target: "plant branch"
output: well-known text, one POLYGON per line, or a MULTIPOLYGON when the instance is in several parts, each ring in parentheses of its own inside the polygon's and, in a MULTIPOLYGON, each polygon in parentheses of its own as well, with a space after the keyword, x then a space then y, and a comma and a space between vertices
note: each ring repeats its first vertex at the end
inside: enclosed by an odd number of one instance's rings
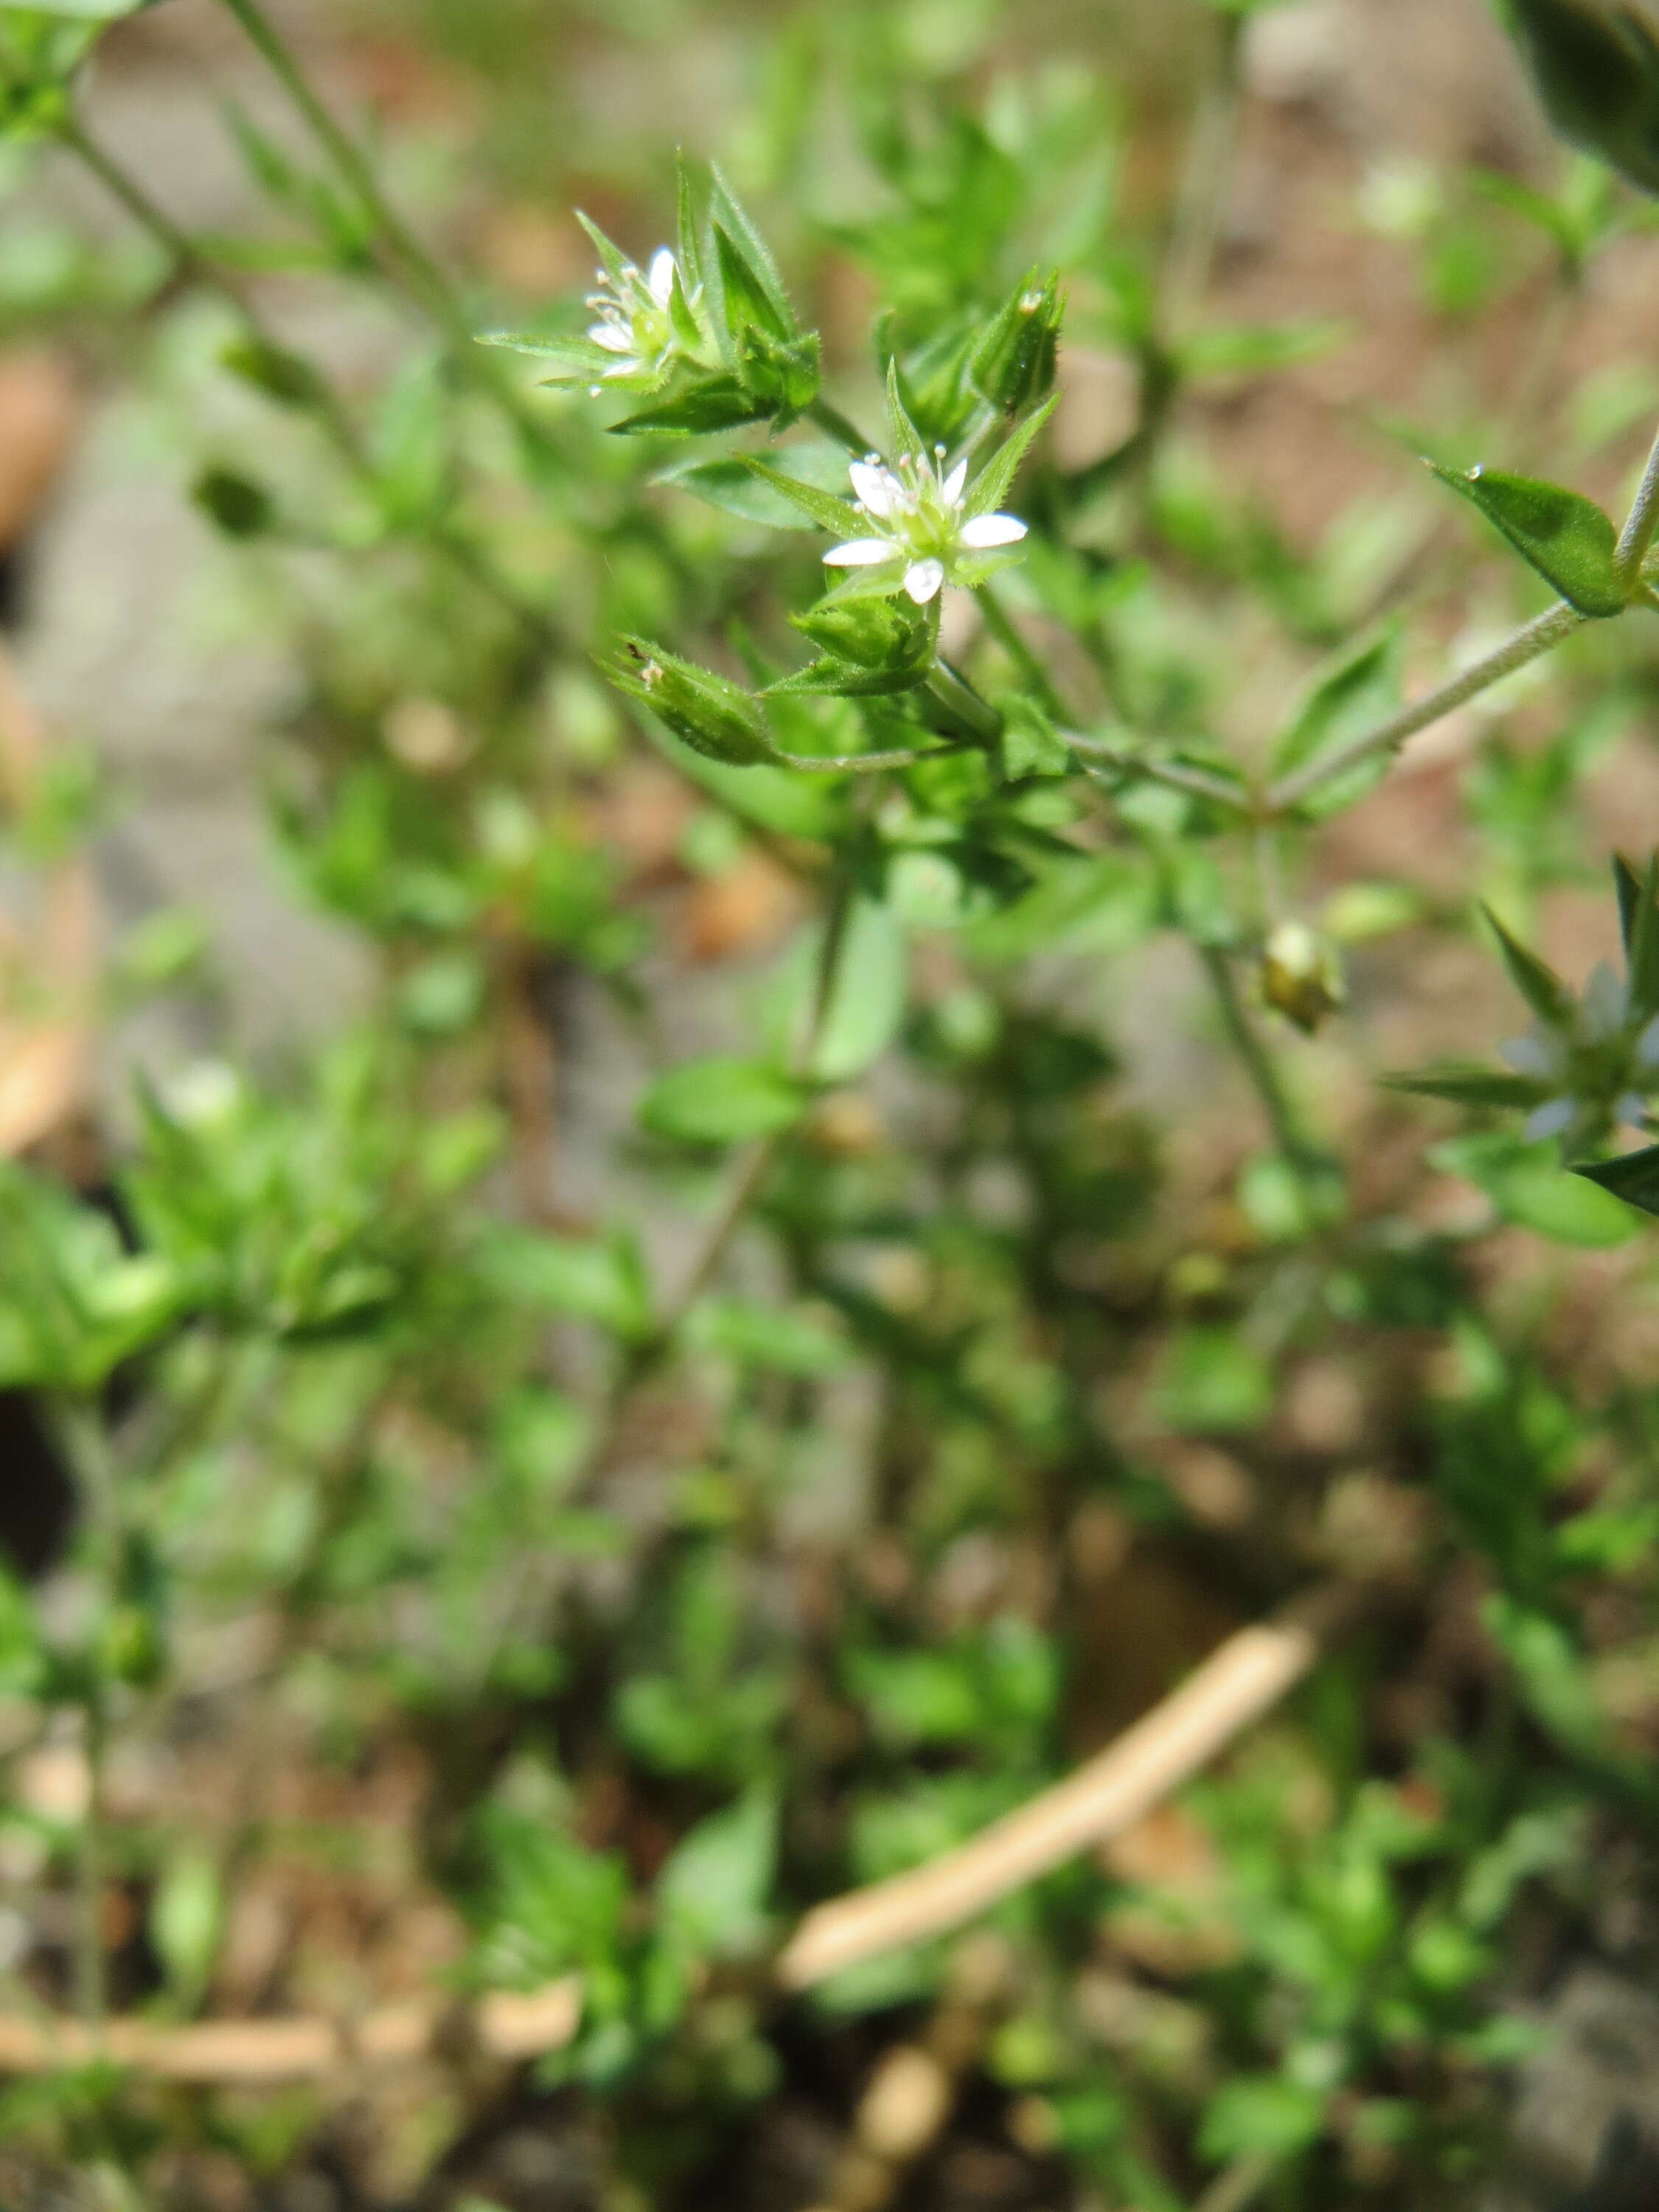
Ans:
POLYGON ((1211 984, 1227 1035, 1262 1104, 1281 1155, 1302 1174, 1322 1165, 1320 1155, 1309 1140, 1276 1065, 1246 1012, 1227 954, 1212 945, 1199 946, 1200 959, 1211 984))
POLYGON ((1125 745, 1064 729, 1058 732, 1067 746, 1087 762, 1098 762, 1121 773, 1139 776, 1240 813, 1251 812, 1253 805, 1248 793, 1238 786, 1206 770, 1161 757, 1133 745, 1125 745))
POLYGON ((1229 196, 1229 187, 1241 119, 1245 13, 1242 11, 1223 15, 1216 26, 1217 52, 1194 128, 1166 259, 1163 289, 1166 338, 1179 339, 1201 301, 1212 273, 1229 196))
POLYGON ((258 0, 221 0, 283 88, 301 118, 377 228, 392 259, 402 264, 426 313, 453 344, 459 370, 501 404, 525 435, 550 452, 554 446, 547 426, 515 387, 497 361, 477 348, 477 334, 449 277, 386 193, 372 165, 314 88, 299 59, 258 0))
POLYGON ((818 774, 870 774, 912 767, 962 749, 960 742, 944 741, 936 746, 835 756, 799 755, 778 750, 774 757, 777 762, 793 769, 818 774))
POLYGON ((1497 650, 1419 702, 1279 781, 1265 794, 1264 811, 1270 815, 1286 814, 1318 791, 1379 755, 1387 754, 1564 641, 1590 619, 1564 601, 1522 628, 1497 650))
POLYGON ((853 459, 863 460, 875 449, 848 417, 821 395, 813 400, 806 410, 807 417, 844 448, 853 459))
MULTIPOLYGON (((179 269, 202 289, 215 293, 233 307, 258 344, 280 350, 280 342, 244 287, 204 252, 131 175, 73 115, 64 115, 53 126, 58 140, 82 161, 130 215, 172 258, 179 269)), ((429 527, 430 540, 453 566, 522 626, 540 649, 556 642, 556 632, 544 611, 527 603, 470 539, 449 523, 437 523, 429 527)), ((353 472, 372 487, 380 476, 364 440, 338 394, 314 369, 307 380, 304 405, 353 472)))
POLYGON ((1615 552, 1615 570, 1626 592, 1634 593, 1640 580, 1643 564, 1659 529, 1659 437, 1655 438, 1641 483, 1615 552))

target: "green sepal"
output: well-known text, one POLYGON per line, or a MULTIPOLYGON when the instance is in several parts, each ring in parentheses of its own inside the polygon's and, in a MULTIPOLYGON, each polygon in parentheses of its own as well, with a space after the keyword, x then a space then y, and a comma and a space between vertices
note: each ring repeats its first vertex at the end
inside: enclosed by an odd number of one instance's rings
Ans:
POLYGON ((1577 1165, 1571 1170, 1642 1212, 1659 1217, 1659 1146, 1653 1146, 1603 1163, 1577 1165))
POLYGON ((786 341, 756 325, 750 325, 744 330, 739 339, 737 373, 740 385, 774 422, 776 431, 787 429, 809 408, 818 392, 821 381, 821 346, 816 332, 786 341))
POLYGON ((1453 471, 1431 460, 1425 465, 1442 481, 1479 508, 1518 552, 1572 607, 1590 618, 1610 618, 1623 613, 1629 601, 1616 569, 1617 530, 1609 517, 1594 502, 1565 487, 1482 466, 1466 471, 1453 471))
POLYGON ((896 696, 917 688, 925 680, 926 668, 872 669, 826 654, 767 687, 765 697, 797 696, 871 698, 896 696))
POLYGON ((1547 1027, 1563 1031, 1571 1027, 1574 1010, 1572 998, 1565 985, 1552 969, 1511 934, 1491 908, 1484 905, 1481 909, 1496 938, 1510 976, 1532 1011, 1547 1027))
POLYGON ((823 602, 808 611, 790 617, 792 625, 829 654, 866 669, 923 669, 932 659, 938 633, 938 604, 925 610, 884 599, 860 600, 848 605, 823 602))
POLYGON ((1053 394, 1012 432, 968 490, 964 505, 965 517, 971 520, 1000 509, 1030 446, 1049 419, 1058 404, 1059 394, 1053 394))

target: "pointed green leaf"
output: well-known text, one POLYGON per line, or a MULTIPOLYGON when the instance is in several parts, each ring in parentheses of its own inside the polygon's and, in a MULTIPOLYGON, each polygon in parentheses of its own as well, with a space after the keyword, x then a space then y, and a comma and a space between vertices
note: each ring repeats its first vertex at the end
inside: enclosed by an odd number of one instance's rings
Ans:
POLYGON ((766 297, 784 337, 794 336, 799 329, 778 266, 769 247, 718 164, 711 164, 712 190, 710 222, 726 234, 729 242, 738 249, 752 280, 757 283, 766 297))
POLYGON ((1481 466, 1462 473, 1430 461, 1431 472, 1479 508, 1537 572, 1577 611, 1589 617, 1609 618, 1623 612, 1628 602, 1613 560, 1618 534, 1609 517, 1592 501, 1571 490, 1551 483, 1481 466))
POLYGON ((870 535, 872 527, 853 502, 785 473, 772 465, 753 456, 745 458, 744 465, 749 472, 768 486, 823 530, 844 541, 870 535))
POLYGON ((1630 1004, 1633 1014, 1645 1019, 1659 1011, 1659 854, 1653 855, 1636 890, 1634 915, 1628 929, 1630 1004))
POLYGON ((927 446, 913 421, 904 401, 896 360, 889 360, 885 391, 886 415, 891 447, 895 459, 906 455, 921 463, 929 458, 927 446))
POLYGON ((793 335, 791 320, 779 313, 761 280, 723 226, 717 222, 713 227, 726 326, 734 340, 752 325, 786 343, 793 335))
POLYGON ((1474 1063, 1437 1063, 1414 1073, 1382 1078, 1382 1087, 1399 1093, 1430 1097, 1472 1107, 1528 1109, 1540 1104, 1547 1094, 1547 1086, 1535 1079, 1474 1063))
MULTIPOLYGON (((1341 748, 1387 720, 1401 704, 1400 632, 1395 628, 1346 660, 1315 688, 1278 744, 1273 758, 1273 775, 1283 778, 1341 748)), ((1392 763, 1385 755, 1364 763, 1304 802, 1304 811, 1320 814, 1339 811, 1353 804, 1387 775, 1392 763)))
POLYGON ((652 1085, 638 1109, 641 1124, 652 1133, 672 1140, 703 1145, 744 1143, 782 1132, 799 1119, 810 1095, 799 1082, 769 1065, 735 1058, 710 1058, 675 1069, 652 1085))
POLYGON ((622 285, 633 265, 623 253, 584 212, 579 209, 575 212, 577 220, 599 253, 603 268, 614 284, 622 285))
POLYGON ((1488 905, 1481 908, 1498 942, 1499 949, 1512 981, 1529 1007, 1547 1026, 1559 1029, 1570 1026, 1572 1018, 1572 1000, 1565 984, 1542 960, 1514 938, 1488 905))
POLYGON ((481 332, 476 343, 545 361, 590 380, 617 367, 617 358, 585 337, 570 333, 550 334, 504 331, 481 332))
POLYGON ((969 520, 1000 510, 1013 483, 1019 469, 1033 441, 1048 421, 1058 404, 1059 394, 1054 394, 1014 429, 969 489, 964 510, 969 520))
POLYGON ((1659 1216, 1659 1146, 1654 1146, 1601 1164, 1577 1166, 1572 1170, 1629 1205, 1651 1215, 1659 1216))
POLYGON ((693 184, 690 167, 682 153, 677 159, 677 261, 687 284, 695 291, 702 283, 702 259, 693 184))
POLYGON ((159 0, 28 0, 28 13, 84 22, 109 23, 136 14, 159 3, 159 0))
POLYGON ((712 377, 666 402, 640 411, 611 426, 614 434, 708 434, 766 418, 771 410, 757 402, 735 376, 712 377))

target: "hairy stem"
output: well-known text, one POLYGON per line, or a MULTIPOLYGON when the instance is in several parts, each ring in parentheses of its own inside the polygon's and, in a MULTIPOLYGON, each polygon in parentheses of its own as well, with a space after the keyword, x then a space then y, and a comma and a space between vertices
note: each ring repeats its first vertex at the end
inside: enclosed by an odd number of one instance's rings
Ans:
POLYGON ((835 756, 799 755, 779 750, 774 756, 781 764, 803 772, 823 774, 869 774, 906 769, 960 750, 961 744, 943 740, 936 746, 835 756))
POLYGON ((1289 812, 1316 792, 1376 757, 1387 754, 1561 643, 1590 619, 1562 601, 1520 630, 1495 651, 1425 698, 1333 751, 1310 762, 1268 788, 1263 810, 1271 816, 1289 812))
POLYGON ((1615 552, 1615 570, 1626 592, 1633 593, 1639 582, 1643 564, 1659 529, 1659 438, 1655 439, 1636 497, 1615 552))
POLYGON ((1122 774, 1139 776, 1240 813, 1251 811, 1251 799, 1242 787, 1206 770, 1158 757, 1132 744, 1123 744, 1062 728, 1059 733, 1068 747, 1087 763, 1097 762, 1122 774))

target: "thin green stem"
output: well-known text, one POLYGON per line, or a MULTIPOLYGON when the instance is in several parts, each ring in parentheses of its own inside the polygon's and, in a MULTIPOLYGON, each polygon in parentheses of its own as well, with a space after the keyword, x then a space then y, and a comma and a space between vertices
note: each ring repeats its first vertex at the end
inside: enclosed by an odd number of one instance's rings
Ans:
POLYGON ((1307 1135, 1277 1066, 1247 1012, 1228 956, 1218 948, 1201 945, 1198 950, 1228 1037, 1261 1103, 1281 1155, 1289 1164, 1304 1176, 1323 1165, 1320 1153, 1307 1135))
MULTIPOLYGON (((171 256, 179 270, 204 289, 213 292, 234 308, 252 338, 261 346, 280 349, 279 341, 247 293, 231 274, 214 262, 74 116, 64 116, 55 125, 58 139, 92 173, 132 218, 171 256)), ((556 631, 544 611, 526 602, 474 543, 452 524, 440 521, 428 526, 428 538, 448 562, 520 625, 541 650, 556 643, 556 631)), ((304 405, 347 465, 366 484, 377 484, 380 475, 363 438, 337 392, 315 371, 307 378, 304 405)))
POLYGON ((850 755, 826 756, 801 755, 779 750, 773 757, 784 766, 807 773, 867 775, 910 768, 962 749, 962 741, 945 741, 928 748, 902 749, 850 755))
POLYGON ((1066 719, 1066 708, 1050 676, 990 582, 975 586, 975 595, 988 629, 1013 661, 1025 682, 1038 698, 1047 713, 1057 721, 1066 719))
POLYGON ((1163 289, 1164 336, 1178 341, 1201 301, 1210 278, 1230 196, 1230 185, 1241 118, 1245 15, 1242 11, 1222 15, 1215 27, 1216 46, 1212 70, 1195 125, 1165 264, 1163 289))
POLYGON ((1376 757, 1390 753, 1413 737, 1560 644, 1590 619, 1563 601, 1521 629, 1497 650, 1419 702, 1276 782, 1266 792, 1262 809, 1269 815, 1286 814, 1317 792, 1376 757))
POLYGON ((548 426, 521 396, 500 363, 477 348, 477 332, 448 276, 388 198, 371 163, 317 92, 296 55, 258 0, 222 0, 276 79, 311 132, 374 225, 391 258, 402 266, 422 308, 454 347, 461 372, 491 394, 525 434, 540 446, 552 449, 548 426))
MULTIPOLYGON (((745 1219, 750 1204, 776 1158, 782 1143, 781 1132, 755 1143, 739 1167, 693 1263, 659 1322, 653 1341, 665 1351, 672 1346, 690 1311, 716 1278, 745 1219)), ((826 914, 810 1014, 795 1056, 794 1073, 802 1080, 811 1079, 836 996, 856 888, 850 867, 840 868, 826 914)))
POLYGON ((1643 564, 1659 529, 1659 437, 1655 438, 1640 485, 1615 551, 1615 570, 1626 592, 1635 596, 1640 581, 1643 564))
POLYGON ((73 1972, 77 2012, 88 2027, 100 2027, 108 2014, 108 1988, 102 1911, 106 1889, 106 1774, 110 1729, 110 1658, 107 1632, 111 1613, 119 1596, 123 1540, 118 1480, 100 1415, 95 1407, 82 1398, 64 1396, 49 1407, 58 1443, 81 1494, 82 1549, 97 1592, 91 1631, 82 1657, 87 1796, 76 1844, 73 1972))
POLYGON ((808 418, 845 449, 853 459, 865 459, 874 449, 847 416, 821 396, 813 401, 806 410, 808 418))
POLYGON ((929 693, 972 741, 982 744, 994 743, 1003 732, 1003 717, 945 658, 939 656, 927 682, 929 693))
POLYGON ((1062 728, 1059 733, 1066 745, 1087 763, 1097 762, 1122 774, 1139 776, 1243 815, 1254 811, 1253 799, 1242 787, 1206 770, 1164 758, 1134 745, 1126 745, 1062 728))

